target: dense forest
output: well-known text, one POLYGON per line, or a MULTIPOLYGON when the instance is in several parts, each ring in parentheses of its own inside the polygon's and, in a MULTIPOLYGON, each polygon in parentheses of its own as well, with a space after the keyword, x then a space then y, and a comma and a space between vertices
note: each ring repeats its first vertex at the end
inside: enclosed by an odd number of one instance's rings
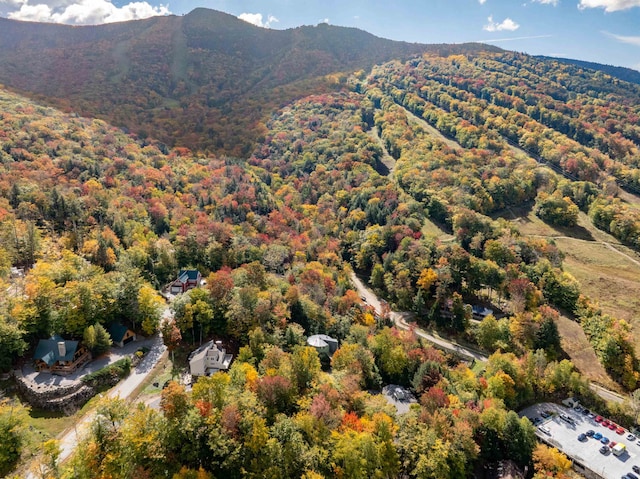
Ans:
POLYGON ((360 30, 323 24, 279 31, 260 28, 225 13, 204 9, 197 9, 187 15, 159 17, 133 22, 81 27, 21 22, 0 18, 0 82, 16 91, 37 96, 39 101, 84 116, 103 119, 113 125, 126 128, 141 137, 150 136, 170 146, 180 146, 216 154, 223 153, 246 157, 265 132, 264 121, 273 111, 294 100, 312 94, 332 91, 341 86, 347 73, 395 58, 407 58, 425 51, 448 52, 498 49, 484 45, 420 45, 382 39, 360 30))
MULTIPOLYGON (((597 71, 514 53, 476 50, 425 54, 361 69, 317 94, 302 96, 306 83, 292 96, 277 96, 281 83, 267 83, 278 100, 263 107, 269 112, 258 136, 250 132, 240 148, 216 148, 211 135, 182 124, 205 143, 171 147, 151 113, 146 124, 139 117, 148 110, 148 97, 140 97, 137 113, 121 110, 149 134, 134 136, 99 120, 62 112, 0 89, 0 285, 8 294, 0 296, 0 370, 9 370, 19 356, 27 359, 37 341, 54 333, 77 339, 88 338, 91 331, 119 320, 148 335, 162 328, 166 345, 178 353, 214 336, 239 346, 231 370, 198 380, 190 390, 173 381, 163 391, 159 410, 111 399, 100 402, 89 433, 68 464, 53 467, 65 478, 177 477, 299 477, 462 478, 505 459, 537 477, 563 477, 571 464, 559 452, 537 444, 532 424, 514 412, 534 402, 577 395, 586 403, 605 408, 562 350, 556 322, 564 314, 580 324, 605 370, 624 392, 640 386, 640 366, 628 323, 604 313, 564 268, 562 251, 549 239, 524 235, 504 218, 508 208, 527 204, 541 220, 551 225, 576 226, 579 214, 636 251, 640 250, 640 220, 637 206, 620 198, 618 193, 640 191, 640 87, 597 71), (410 330, 402 330, 364 304, 348 278, 354 270, 395 310, 410 312, 418 326, 430 327, 469 343, 490 355, 487 363, 471 363, 438 350, 410 330), (178 296, 170 305, 175 321, 162 324, 163 301, 157 292, 184 267, 199 268, 207 285, 178 296), (392 383, 413 391, 418 401, 402 415, 377 392, 392 383), (306 345, 307 336, 327 333, 341 344, 330 360, 306 345), (489 304, 496 313, 473 322, 470 304, 489 304), (24 279, 12 277, 12 268, 23 268, 24 279)), ((0 439, 13 446, 0 454, 0 473, 10 473, 26 446, 26 409, 0 399, 0 439)), ((149 20, 147 42, 171 30, 157 25, 175 18, 149 20)), ((609 412, 622 424, 632 422, 632 412, 616 406, 609 412)), ((189 48, 206 49, 207 33, 191 36, 189 48)), ((97 114, 98 95, 78 110, 97 114)), ((94 32, 123 35, 124 23, 94 32)), ((354 68, 385 59, 369 57, 349 63, 354 68)), ((197 95, 178 108, 193 115, 197 95)), ((181 18, 198 33, 197 15, 181 18)), ((138 85, 129 71, 120 80, 138 85)), ((55 464, 55 447, 43 448, 55 464)), ((78 94, 90 100, 92 92, 80 89, 78 94)), ((39 94, 66 95, 32 88, 39 94)))

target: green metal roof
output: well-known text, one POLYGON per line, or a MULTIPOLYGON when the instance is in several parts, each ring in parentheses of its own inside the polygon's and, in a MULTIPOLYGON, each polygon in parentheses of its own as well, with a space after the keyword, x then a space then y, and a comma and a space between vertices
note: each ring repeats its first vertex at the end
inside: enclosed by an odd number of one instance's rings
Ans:
POLYGON ((53 338, 40 340, 38 344, 34 355, 34 359, 43 361, 50 366, 59 361, 72 361, 78 346, 78 341, 65 340, 57 335, 51 337, 53 338), (59 355, 58 342, 64 342, 66 353, 63 357, 59 355))

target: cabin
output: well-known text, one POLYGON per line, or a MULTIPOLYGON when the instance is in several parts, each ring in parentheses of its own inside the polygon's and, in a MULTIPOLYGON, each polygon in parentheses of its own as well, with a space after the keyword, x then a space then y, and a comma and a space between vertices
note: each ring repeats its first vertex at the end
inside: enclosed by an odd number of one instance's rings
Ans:
POLYGON ((107 329, 111 337, 112 341, 114 345, 122 348, 125 345, 131 342, 136 341, 136 334, 125 326, 120 323, 111 323, 107 329))
POLYGON ((195 377, 200 376, 209 376, 215 372, 228 370, 233 356, 232 354, 227 354, 220 341, 210 341, 190 354, 188 359, 190 368, 191 375, 195 377))
POLYGON ((173 281, 170 285, 169 289, 170 293, 174 294, 178 294, 183 293, 200 285, 202 281, 202 277, 200 271, 193 269, 187 269, 185 270, 180 270, 177 279, 173 281))
POLYGON ((472 308, 472 315, 473 319, 480 320, 480 321, 490 315, 493 315, 493 310, 482 306, 480 305, 473 305, 472 308))
POLYGON ((79 345, 78 341, 65 340, 57 334, 48 339, 39 341, 34 356, 35 366, 38 371, 61 375, 66 375, 71 374, 83 366, 91 360, 91 353, 84 347, 79 345))

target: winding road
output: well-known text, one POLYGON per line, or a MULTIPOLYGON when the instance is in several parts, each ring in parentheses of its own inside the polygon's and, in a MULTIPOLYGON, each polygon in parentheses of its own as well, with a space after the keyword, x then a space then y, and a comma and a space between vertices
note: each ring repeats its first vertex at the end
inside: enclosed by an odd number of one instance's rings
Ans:
MULTIPOLYGON (((458 344, 452 341, 437 337, 419 328, 412 324, 407 323, 407 319, 412 313, 389 311, 390 318, 397 327, 407 330, 412 328, 418 336, 425 339, 438 347, 447 350, 464 357, 480 361, 488 361, 488 356, 480 352, 458 344)), ((350 278, 360 296, 380 315, 383 313, 382 301, 352 272, 350 278)), ((611 402, 622 403, 625 401, 625 397, 619 394, 594 383, 590 383, 590 388, 603 399, 611 402)))

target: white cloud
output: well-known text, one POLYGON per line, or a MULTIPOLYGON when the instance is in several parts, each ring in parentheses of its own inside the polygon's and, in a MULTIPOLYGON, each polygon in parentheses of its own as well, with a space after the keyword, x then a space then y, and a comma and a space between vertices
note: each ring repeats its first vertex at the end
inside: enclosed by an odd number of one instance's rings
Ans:
POLYGON ((619 35, 604 31, 602 31, 602 33, 622 43, 625 43, 633 45, 638 46, 640 47, 640 36, 627 36, 619 35))
POLYGON ((272 15, 268 15, 266 21, 263 21, 263 15, 260 13, 243 13, 238 16, 239 20, 240 19, 256 26, 266 28, 270 28, 273 23, 277 23, 279 21, 276 17, 272 15))
POLYGON ((629 9, 635 7, 640 7, 640 0, 580 0, 578 8, 582 9, 589 8, 603 8, 607 12, 612 12, 629 9))
POLYGON ((557 6, 559 2, 559 0, 533 0, 534 2, 544 4, 549 4, 555 6, 557 6))
POLYGON ((109 0, 35 0, 39 3, 33 3, 29 0, 0 0, 0 3, 9 3, 15 5, 21 5, 19 9, 8 13, 8 18, 17 20, 73 24, 96 24, 109 23, 147 18, 153 16, 170 14, 168 7, 163 5, 153 6, 145 1, 139 1, 131 2, 118 8, 109 0))
POLYGON ((481 5, 483 5, 486 1, 487 0, 478 0, 481 5))
POLYGON ((329 18, 325 18, 323 19, 319 19, 318 22, 320 24, 328 24, 329 22, 329 18))
POLYGON ((515 31, 521 26, 515 22, 511 19, 507 17, 502 22, 498 23, 493 20, 493 16, 488 16, 488 24, 483 27, 483 29, 490 32, 501 31, 507 30, 508 31, 515 31))

